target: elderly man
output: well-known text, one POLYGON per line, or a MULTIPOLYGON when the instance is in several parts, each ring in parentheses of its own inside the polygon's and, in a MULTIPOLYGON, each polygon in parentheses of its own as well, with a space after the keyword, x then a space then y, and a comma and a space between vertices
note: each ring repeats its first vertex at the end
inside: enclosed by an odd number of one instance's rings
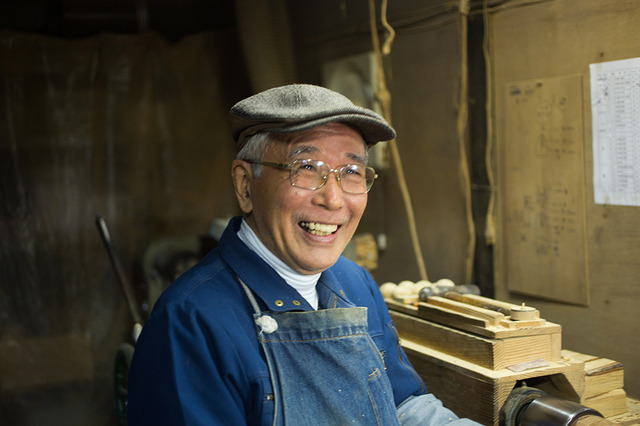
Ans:
POLYGON ((457 417, 430 394, 408 361, 375 281, 363 268, 340 256, 358 226, 367 202, 367 195, 377 175, 367 164, 367 149, 375 143, 395 138, 395 131, 375 112, 354 106, 348 99, 332 91, 314 85, 291 85, 271 89, 243 100, 230 109, 238 154, 231 167, 235 191, 243 216, 232 219, 215 250, 172 284, 158 300, 137 344, 129 381, 129 425, 175 425, 330 425, 359 424, 366 425, 474 423, 457 417))

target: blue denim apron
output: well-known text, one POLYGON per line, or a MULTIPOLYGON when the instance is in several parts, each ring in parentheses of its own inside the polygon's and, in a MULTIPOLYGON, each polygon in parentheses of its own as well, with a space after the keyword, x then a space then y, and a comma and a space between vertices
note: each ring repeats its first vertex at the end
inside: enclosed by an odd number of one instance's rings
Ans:
POLYGON ((246 284, 240 281, 255 310, 254 318, 260 343, 265 353, 274 391, 275 405, 274 424, 297 425, 399 425, 391 385, 385 371, 384 362, 380 353, 367 331, 367 308, 361 307, 325 309, 316 311, 294 312, 261 312, 254 296, 246 284))

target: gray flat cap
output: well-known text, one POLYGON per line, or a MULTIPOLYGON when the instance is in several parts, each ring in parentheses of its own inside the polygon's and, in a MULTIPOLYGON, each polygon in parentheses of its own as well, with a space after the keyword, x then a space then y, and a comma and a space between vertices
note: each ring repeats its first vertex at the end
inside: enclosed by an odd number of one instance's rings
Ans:
POLYGON ((358 129, 369 146, 381 141, 387 141, 395 138, 396 132, 380 115, 369 109, 356 106, 347 97, 323 87, 306 84, 293 84, 269 89, 249 97, 235 104, 230 110, 233 135, 239 151, 243 146, 247 138, 261 130, 266 130, 276 133, 294 133, 332 122, 343 122, 351 125, 358 129))

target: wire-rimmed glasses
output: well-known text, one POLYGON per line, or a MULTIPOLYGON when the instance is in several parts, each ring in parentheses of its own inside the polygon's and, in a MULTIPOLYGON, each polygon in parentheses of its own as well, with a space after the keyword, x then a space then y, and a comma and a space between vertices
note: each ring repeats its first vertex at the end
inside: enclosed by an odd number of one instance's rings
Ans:
POLYGON ((337 180, 343 191, 350 194, 365 194, 370 190, 375 180, 378 176, 373 168, 364 165, 352 164, 343 165, 336 169, 332 169, 328 164, 318 160, 305 159, 303 160, 296 160, 289 164, 282 163, 268 162, 247 161, 249 163, 290 170, 290 182, 292 186, 310 190, 316 190, 322 187, 326 182, 330 173, 336 173, 337 180))

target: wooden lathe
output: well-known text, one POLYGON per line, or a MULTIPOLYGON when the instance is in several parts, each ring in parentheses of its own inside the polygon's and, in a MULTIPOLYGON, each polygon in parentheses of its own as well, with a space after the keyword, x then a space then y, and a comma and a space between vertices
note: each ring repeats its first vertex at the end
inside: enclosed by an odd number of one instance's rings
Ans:
POLYGON ((640 424, 640 406, 637 401, 629 400, 623 389, 623 366, 619 362, 578 353, 562 349, 561 326, 545 320, 535 308, 515 305, 477 295, 449 295, 454 297, 430 296, 425 302, 411 297, 385 297, 386 302, 397 328, 401 343, 412 363, 427 385, 429 391, 433 393, 458 415, 472 419, 486 425, 499 425, 501 409, 514 388, 524 385, 534 387, 547 393, 595 409, 610 421, 625 425, 640 424))

